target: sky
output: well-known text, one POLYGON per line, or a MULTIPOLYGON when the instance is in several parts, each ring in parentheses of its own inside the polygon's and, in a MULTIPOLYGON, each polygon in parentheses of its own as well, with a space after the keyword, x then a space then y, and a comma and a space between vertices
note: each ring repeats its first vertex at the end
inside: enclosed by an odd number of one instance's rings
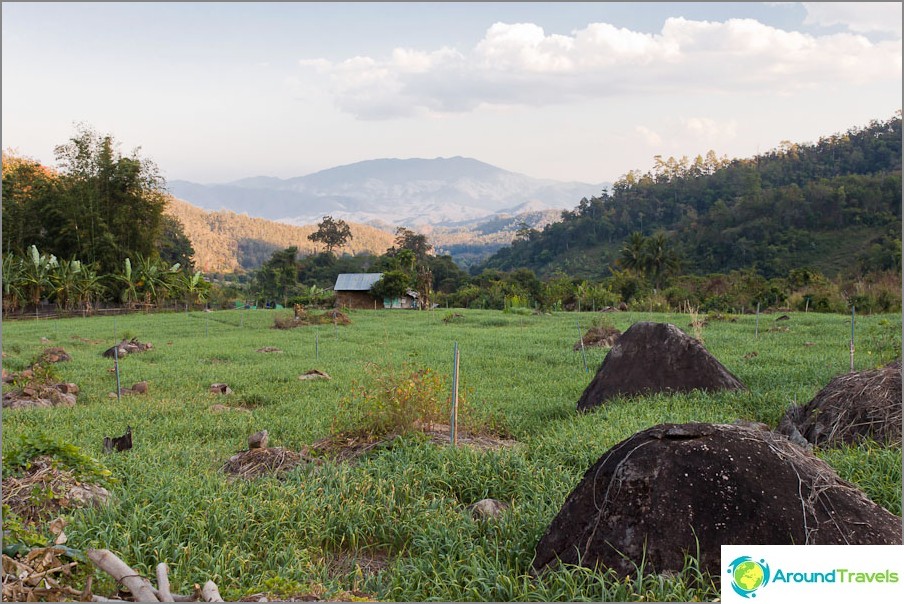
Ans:
POLYGON ((119 141, 121 152, 154 160, 165 179, 219 184, 258 175, 289 178, 368 159, 465 156, 532 177, 591 183, 613 182, 631 170, 650 170, 655 156, 694 157, 714 150, 718 156, 751 157, 778 147, 783 140, 801 144, 893 117, 902 105, 902 3, 561 2, 337 3, 96 3, 2 2, 2 148, 55 166, 54 147, 67 142, 80 122, 119 141))

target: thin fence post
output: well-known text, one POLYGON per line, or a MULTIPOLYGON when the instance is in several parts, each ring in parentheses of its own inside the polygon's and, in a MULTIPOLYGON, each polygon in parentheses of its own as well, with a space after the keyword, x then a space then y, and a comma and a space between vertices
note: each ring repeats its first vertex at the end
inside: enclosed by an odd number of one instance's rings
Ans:
POLYGON ((116 333, 116 316, 114 313, 114 369, 116 380, 116 389, 117 401, 121 403, 121 384, 118 360, 118 345, 116 333))
POLYGON ((459 375, 459 350, 458 343, 455 341, 453 351, 452 391, 452 399, 450 423, 450 441, 453 446, 457 446, 457 442, 458 432, 457 428, 459 375))
POLYGON ((589 370, 587 363, 585 348, 583 340, 583 335, 580 328, 578 321, 576 319, 576 327, 578 331, 579 336, 582 355, 584 369, 587 374, 589 370))
POLYGON ((853 372, 854 370, 855 336, 855 308, 852 304, 851 311, 851 327, 850 350, 850 371, 853 372))
POLYGON ((758 339, 758 327, 760 311, 760 304, 758 301, 757 304, 756 316, 755 333, 755 338, 758 339))

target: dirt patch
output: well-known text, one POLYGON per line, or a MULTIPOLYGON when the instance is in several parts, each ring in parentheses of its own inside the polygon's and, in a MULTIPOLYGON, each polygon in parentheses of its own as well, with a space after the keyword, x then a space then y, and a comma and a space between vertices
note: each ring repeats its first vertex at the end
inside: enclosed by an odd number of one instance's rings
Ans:
POLYGON ((633 396, 663 392, 687 392, 695 390, 708 391, 746 389, 744 385, 707 351, 703 345, 671 324, 646 322, 640 322, 633 325, 620 336, 603 361, 594 378, 585 390, 577 403, 578 411, 588 410, 616 396, 633 396))
POLYGON ((102 505, 108 501, 110 494, 106 489, 96 484, 77 480, 72 471, 61 468, 49 456, 41 456, 32 460, 29 467, 19 476, 9 476, 2 479, 2 503, 9 506, 12 512, 22 518, 24 522, 39 525, 47 522, 69 509, 94 505, 102 505))
POLYGON ((592 327, 583 335, 582 339, 575 343, 573 350, 578 351, 585 347, 596 347, 611 348, 621 335, 621 333, 617 328, 606 326, 601 327, 592 327))
POLYGON ((792 438, 801 437, 812 445, 831 447, 846 444, 854 444, 869 439, 891 446, 900 446, 902 439, 902 399, 901 360, 880 369, 855 372, 835 377, 808 404, 789 408, 778 426, 778 431, 792 438))
POLYGON ((312 369, 299 376, 298 380, 331 380, 331 377, 327 373, 317 369, 312 369))
POLYGON ((265 475, 272 475, 280 478, 297 466, 306 463, 311 463, 319 465, 321 461, 308 455, 307 450, 300 453, 278 447, 255 448, 240 452, 230 458, 221 469, 226 473, 236 478, 251 479, 265 475))
POLYGON ((372 548, 366 548, 355 551, 341 551, 328 553, 326 560, 328 574, 334 578, 340 578, 360 572, 363 576, 373 576, 387 568, 391 561, 390 553, 384 549, 372 548))
POLYGON ((560 562, 613 569, 622 577, 634 576, 637 564, 654 573, 681 572, 687 554, 698 557, 701 570, 719 578, 721 544, 901 544, 901 519, 869 500, 859 489, 841 479, 828 464, 775 433, 727 424, 661 424, 636 434, 610 449, 587 471, 537 545, 533 568, 539 572, 560 562))
POLYGON ((256 352, 261 353, 281 353, 284 352, 280 349, 275 347, 270 346, 266 346, 256 350, 256 352))

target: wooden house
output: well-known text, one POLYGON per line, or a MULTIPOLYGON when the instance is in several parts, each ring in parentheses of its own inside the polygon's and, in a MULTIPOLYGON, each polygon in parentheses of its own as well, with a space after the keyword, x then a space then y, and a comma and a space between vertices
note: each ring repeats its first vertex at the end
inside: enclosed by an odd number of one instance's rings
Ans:
POLYGON ((412 290, 408 291, 406 295, 398 298, 386 298, 380 299, 373 296, 369 289, 382 277, 382 273, 346 273, 338 275, 334 288, 337 306, 355 309, 400 308, 407 309, 418 308, 417 293, 412 290))

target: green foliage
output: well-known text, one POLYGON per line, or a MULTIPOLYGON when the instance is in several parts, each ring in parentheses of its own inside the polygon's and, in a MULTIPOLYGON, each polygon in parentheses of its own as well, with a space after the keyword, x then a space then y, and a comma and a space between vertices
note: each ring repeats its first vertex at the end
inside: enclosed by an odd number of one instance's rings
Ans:
POLYGON ((530 268, 545 278, 558 270, 596 280, 606 277, 615 261, 650 278, 657 289, 664 285, 676 259, 684 258, 683 268, 695 274, 722 273, 754 267, 763 277, 772 278, 802 266, 812 266, 833 277, 858 271, 900 270, 901 212, 901 119, 897 117, 838 135, 826 136, 813 145, 782 144, 779 148, 750 159, 718 159, 713 151, 694 160, 657 157, 654 169, 646 173, 630 172, 599 196, 583 200, 574 210, 563 212, 563 220, 517 240, 488 259, 476 270, 530 268), (668 233, 674 257, 645 246, 646 233, 668 233))
MULTIPOLYGON (((3 410, 4 469, 17 440, 50 429, 84 452, 99 451, 103 435, 120 434, 129 421, 138 440, 132 452, 103 457, 104 464, 129 484, 116 490, 115 504, 73 511, 66 533, 73 548, 104 547, 121 554, 140 574, 151 577, 159 561, 170 563, 174 593, 191 593, 194 584, 214 578, 226 599, 234 602, 270 581, 274 590, 321 585, 325 594, 356 588, 385 601, 691 601, 717 598, 710 578, 697 576, 690 559, 686 573, 667 575, 643 571, 621 582, 603 572, 566 566, 535 577, 530 568, 536 543, 582 476, 608 449, 638 431, 659 423, 696 421, 730 423, 739 418, 762 421, 774 428, 790 404, 803 404, 836 375, 849 371, 849 309, 842 315, 789 312, 788 331, 768 331, 761 315, 757 339, 752 315, 707 316, 706 348, 749 387, 748 392, 660 394, 613 402, 590 414, 576 414, 574 405, 588 381, 579 352, 573 351, 576 319, 583 328, 598 316, 622 331, 642 319, 669 322, 687 330, 688 313, 650 315, 645 307, 642 312, 512 315, 495 310, 455 310, 461 317, 448 324, 441 320, 446 312, 352 311, 352 326, 283 331, 272 329, 273 318, 286 312, 260 310, 119 315, 115 332, 152 340, 158 352, 129 357, 119 365, 127 384, 142 379, 151 383, 151 394, 111 403, 105 398, 116 382, 100 352, 111 345, 114 317, 3 323, 4 367, 27 367, 43 348, 39 337, 80 344, 77 361, 54 366, 62 380, 78 383, 83 393, 73 408, 3 410), (419 368, 430 367, 432 376, 449 374, 453 341, 459 343, 468 425, 518 441, 497 451, 438 445, 414 434, 395 440, 391 448, 371 450, 353 463, 331 462, 295 469, 280 479, 230 480, 220 469, 257 429, 269 429, 271 444, 299 452, 330 435, 352 384, 376 398, 378 390, 364 369, 376 359, 404 386, 419 368), (466 507, 486 496, 512 504, 496 522, 475 522, 466 507), (227 402, 213 396, 205 386, 225 380, 235 392, 227 402), (298 381, 298 374, 313 367, 329 373, 333 380, 298 381), (355 561, 364 569, 369 555, 387 564, 377 573, 355 573, 355 561), (285 354, 258 354, 261 346, 279 347, 285 354), (216 414, 209 407, 222 401, 232 409, 216 414)), ((869 447, 846 448, 840 459, 816 452, 891 511, 900 507, 900 450, 869 447)), ((901 314, 857 315, 856 371, 900 355, 901 314)), ((680 284, 701 292, 731 291, 728 275, 680 284)), ((476 282, 478 291, 489 290, 509 275, 497 271, 476 282)), ((448 378, 436 391, 445 424, 448 413, 448 378)), ((588 365, 598 367, 607 351, 587 348, 588 365)), ((113 595, 116 586, 95 584, 97 595, 113 595)))
POLYGON ((72 471, 76 477, 108 484, 114 481, 112 474, 102 463, 96 460, 74 444, 49 436, 44 431, 17 436, 4 452, 3 459, 3 475, 14 475, 20 473, 28 468, 32 460, 40 456, 48 456, 65 468, 72 471))
POLYGON ((404 295, 412 286, 411 277, 405 271, 399 270, 391 270, 383 273, 382 277, 370 287, 370 291, 372 295, 379 299, 392 298, 398 298, 404 295))
POLYGON ((327 253, 332 253, 334 249, 342 248, 352 237, 351 229, 347 223, 341 219, 337 220, 333 219, 332 216, 325 216, 322 221, 318 225, 318 230, 308 236, 309 241, 318 242, 323 244, 327 253))
MULTIPOLYGON (((367 365, 368 382, 355 387, 351 395, 341 402, 335 431, 342 433, 357 433, 375 437, 404 434, 447 420, 450 410, 448 403, 448 391, 437 374, 428 368, 406 363, 400 369, 389 366, 367 365)), ((460 399, 459 406, 464 407, 460 399)))

